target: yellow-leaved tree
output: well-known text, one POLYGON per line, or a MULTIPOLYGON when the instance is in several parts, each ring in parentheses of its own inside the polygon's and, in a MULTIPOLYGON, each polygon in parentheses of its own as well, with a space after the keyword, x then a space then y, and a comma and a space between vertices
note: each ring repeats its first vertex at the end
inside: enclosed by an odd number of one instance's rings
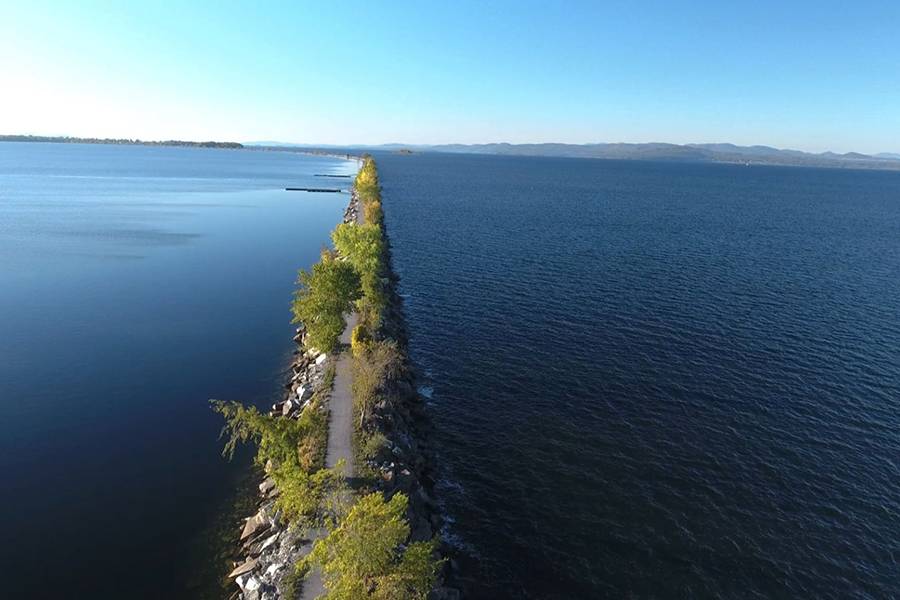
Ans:
POLYGON ((359 600, 366 599, 389 600, 424 600, 434 585, 437 573, 442 561, 435 558, 435 541, 411 543, 403 546, 411 531, 405 517, 408 501, 404 494, 397 494, 387 502, 379 492, 361 497, 343 521, 324 538, 317 542, 307 561, 321 568, 326 600, 359 600))

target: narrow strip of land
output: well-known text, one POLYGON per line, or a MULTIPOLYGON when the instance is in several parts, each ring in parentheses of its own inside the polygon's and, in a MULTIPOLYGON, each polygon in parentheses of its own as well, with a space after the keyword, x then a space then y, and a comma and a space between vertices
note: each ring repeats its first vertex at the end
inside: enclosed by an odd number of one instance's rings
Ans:
MULTIPOLYGON (((357 315, 354 311, 347 319, 345 328, 340 338, 341 351, 336 360, 334 383, 329 399, 329 426, 326 456, 326 468, 334 468, 343 460, 341 474, 348 479, 353 476, 354 464, 352 445, 353 418, 352 379, 352 359, 349 348, 351 333, 357 322, 357 315)), ((319 569, 314 569, 307 576, 303 584, 301 600, 312 600, 325 593, 319 569)))
MULTIPOLYGON (((352 442, 353 426, 352 363, 350 344, 352 331, 357 323, 357 314, 354 310, 347 318, 345 328, 339 340, 340 351, 336 359, 333 387, 329 399, 329 425, 326 455, 326 468, 334 468, 343 460, 341 474, 348 480, 354 476, 354 458, 352 442)), ((307 575, 304 582, 301 600, 312 600, 325 593, 320 571, 315 569, 307 575)), ((356 222, 362 223, 362 211, 359 210, 356 222)))
MULTIPOLYGON (((335 378, 329 402, 329 431, 326 455, 326 467, 333 468, 343 459, 344 463, 342 473, 346 479, 352 477, 354 470, 354 456, 352 446, 353 422, 352 373, 352 357, 350 351, 351 333, 357 323, 357 314, 354 310, 346 320, 346 325, 339 341, 341 350, 335 366, 335 378)), ((356 218, 357 224, 363 224, 363 211, 358 207, 356 218)))

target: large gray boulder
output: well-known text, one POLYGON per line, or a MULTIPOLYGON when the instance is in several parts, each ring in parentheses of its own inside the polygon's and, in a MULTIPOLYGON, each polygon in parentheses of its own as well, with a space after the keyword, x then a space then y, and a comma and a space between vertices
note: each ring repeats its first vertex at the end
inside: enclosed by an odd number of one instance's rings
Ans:
MULTIPOLYGON (((254 558, 250 558, 240 565, 236 567, 228 576, 230 578, 234 578, 248 573, 252 571, 256 568, 258 564, 258 560, 254 558)), ((241 585, 241 580, 238 582, 243 589, 244 585, 241 585)))
POLYGON ((295 407, 293 400, 288 400, 284 402, 282 409, 282 415, 286 417, 290 415, 293 411, 295 407))
POLYGON ((303 405, 312 397, 313 393, 311 387, 306 385, 301 385, 297 391, 297 399, 301 406, 303 405))
POLYGON ((262 512, 259 512, 248 519, 241 534, 240 540, 243 541, 261 532, 270 527, 270 523, 269 521, 262 512))

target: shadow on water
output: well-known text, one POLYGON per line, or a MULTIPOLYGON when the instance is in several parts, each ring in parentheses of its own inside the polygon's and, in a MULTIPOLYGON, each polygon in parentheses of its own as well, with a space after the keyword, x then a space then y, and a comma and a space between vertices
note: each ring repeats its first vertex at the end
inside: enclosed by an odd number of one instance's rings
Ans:
POLYGON ((240 534, 245 518, 256 511, 259 501, 258 485, 261 479, 260 471, 252 462, 252 450, 248 448, 239 448, 236 453, 233 485, 234 493, 223 499, 213 512, 210 520, 200 533, 190 541, 188 564, 193 567, 185 584, 187 596, 201 600, 219 600, 237 590, 233 580, 227 577, 234 564, 240 544, 240 534))

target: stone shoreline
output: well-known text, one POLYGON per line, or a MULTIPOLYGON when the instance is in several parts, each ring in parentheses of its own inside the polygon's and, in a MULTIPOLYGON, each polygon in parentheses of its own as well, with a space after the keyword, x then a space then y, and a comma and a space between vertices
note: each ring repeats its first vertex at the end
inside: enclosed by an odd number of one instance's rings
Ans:
MULTIPOLYGON (((430 424, 425 412, 423 399, 416 391, 414 370, 407 354, 407 337, 402 309, 402 300, 396 290, 398 279, 391 268, 389 245, 385 231, 388 274, 388 302, 383 328, 385 336, 396 340, 404 358, 403 367, 395 378, 388 382, 387 392, 363 426, 384 436, 387 441, 382 452, 363 466, 375 474, 373 486, 389 497, 399 491, 409 497, 408 517, 411 530, 411 541, 424 541, 441 532, 444 520, 434 494, 435 477, 433 452, 428 444, 430 424)), ((259 510, 246 520, 240 536, 239 558, 230 574, 239 588, 229 597, 247 600, 274 600, 283 598, 283 580, 293 569, 293 565, 310 552, 314 540, 321 536, 322 531, 287 526, 274 506, 278 492, 272 479, 267 477, 259 484, 259 510)), ((326 372, 335 357, 304 351, 303 328, 299 327, 293 340, 297 345, 291 365, 284 400, 274 405, 270 414, 288 418, 297 418, 324 384, 326 372)), ((430 599, 450 600, 461 597, 459 590, 442 585, 451 577, 452 561, 448 560, 430 599)), ((344 214, 343 223, 356 222, 360 207, 356 191, 351 190, 351 199, 344 214)), ((441 540, 441 554, 449 558, 450 548, 441 540)), ((314 409, 327 410, 326 403, 314 409)))

